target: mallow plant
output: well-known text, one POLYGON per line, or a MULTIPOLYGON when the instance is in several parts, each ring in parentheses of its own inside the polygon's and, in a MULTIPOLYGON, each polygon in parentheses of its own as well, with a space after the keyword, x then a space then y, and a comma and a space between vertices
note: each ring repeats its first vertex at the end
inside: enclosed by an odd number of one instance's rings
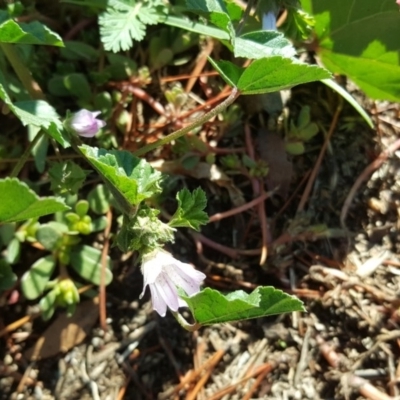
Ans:
MULTIPOLYGON (((38 243, 45 254, 29 267, 21 279, 21 289, 28 299, 39 299, 44 318, 49 318, 57 307, 65 307, 71 314, 80 299, 79 291, 88 282, 94 285, 109 284, 112 280, 112 264, 109 259, 103 260, 101 251, 82 242, 92 233, 106 229, 105 215, 111 207, 118 216, 118 228, 113 234, 114 244, 123 252, 135 252, 143 275, 143 295, 149 290, 154 310, 162 317, 169 311, 183 327, 190 330, 206 325, 303 310, 303 303, 296 298, 270 286, 256 288, 251 294, 240 290, 225 294, 204 286, 205 275, 190 264, 182 262, 166 251, 166 245, 174 241, 176 230, 181 228, 199 230, 207 221, 205 193, 199 188, 193 191, 182 189, 176 195, 176 209, 168 222, 162 221, 155 199, 162 191, 162 174, 151 166, 143 156, 153 150, 178 139, 223 111, 241 95, 261 94, 276 91, 302 83, 331 78, 324 68, 300 62, 290 41, 274 29, 275 8, 261 11, 261 15, 268 15, 266 28, 253 32, 242 30, 246 23, 245 14, 238 24, 222 0, 211 2, 199 0, 189 4, 192 10, 202 16, 203 34, 208 34, 222 41, 235 57, 249 62, 210 59, 211 64, 231 88, 229 96, 209 111, 186 126, 132 153, 124 150, 98 148, 88 144, 107 123, 96 109, 87 107, 61 117, 31 75, 18 44, 62 47, 64 43, 60 37, 40 22, 20 23, 15 19, 11 10, 0 10, 0 46, 6 62, 0 63, 0 97, 7 108, 33 133, 32 139, 8 177, 0 180, 0 242, 6 256, 0 264, 0 275, 3 283, 0 289, 9 290, 15 286, 16 279, 12 267, 18 260, 18 247, 22 243, 38 243), (54 196, 42 197, 31 186, 17 178, 32 151, 45 139, 62 148, 70 147, 87 162, 84 168, 72 161, 53 163, 47 172, 54 196), (84 200, 82 186, 90 171, 94 171, 103 183, 96 186, 84 200), (182 306, 190 309, 194 323, 188 323, 179 311, 182 306), (10 82, 18 82, 21 91, 16 93, 10 82), (44 222, 39 218, 53 214, 53 220, 44 222), (103 264, 106 269, 103 277, 100 271, 103 264), (73 278, 72 269, 81 277, 73 278)), ((175 21, 166 11, 168 7, 155 4, 154 9, 132 17, 132 0, 110 2, 110 9, 100 16, 101 36, 109 41, 116 40, 105 20, 111 12, 116 19, 132 19, 132 23, 157 15, 159 23, 175 21)), ((275 2, 277 6, 286 5, 301 28, 306 23, 296 0, 275 2)), ((124 47, 106 43, 106 50, 117 51, 124 47)))

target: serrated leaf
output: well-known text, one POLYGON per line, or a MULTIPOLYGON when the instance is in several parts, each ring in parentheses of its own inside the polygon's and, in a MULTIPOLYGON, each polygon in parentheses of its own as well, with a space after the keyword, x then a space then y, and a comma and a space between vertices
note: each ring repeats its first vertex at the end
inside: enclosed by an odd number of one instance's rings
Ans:
POLYGON ((125 151, 112 150, 110 151, 84 145, 79 148, 94 167, 105 179, 109 183, 108 187, 127 215, 136 214, 136 207, 144 200, 161 191, 160 183, 161 179, 161 173, 154 170, 146 160, 135 157, 129 152, 125 151))
POLYGON ((27 299, 31 300, 35 299, 41 295, 45 289, 46 285, 50 279, 54 271, 55 265, 55 261, 52 255, 48 255, 37 260, 30 268, 21 278, 21 287, 24 294, 27 299))
POLYGON ((171 220, 168 226, 175 227, 188 227, 199 231, 200 225, 208 223, 208 215, 203 211, 207 203, 205 192, 199 188, 190 193, 186 188, 177 193, 178 208, 171 220))
POLYGON ((329 2, 322 0, 302 0, 307 10, 311 11, 315 18, 315 30, 318 40, 317 51, 323 64, 333 72, 349 76, 370 98, 394 101, 400 101, 400 86, 398 78, 400 74, 400 60, 398 55, 400 50, 400 13, 395 1, 357 0, 340 0, 333 2, 329 2))
POLYGON ((24 183, 15 178, 7 178, 0 181, 0 192, 2 195, 2 200, 0 203, 0 223, 15 222, 50 214, 60 211, 64 211, 70 209, 64 202, 63 200, 52 197, 42 198, 39 197, 24 183))
POLYGON ((34 45, 49 45, 63 47, 64 45, 60 36, 38 21, 34 21, 29 23, 19 23, 9 18, 5 11, 1 10, 0 13, 0 42, 7 43, 29 44, 34 45))
MULTIPOLYGON (((73 269, 83 278, 92 283, 96 285, 100 285, 101 279, 101 251, 90 246, 82 245, 83 246, 78 246, 73 249, 70 254, 70 264, 73 269)), ((110 258, 107 256, 105 272, 105 284, 108 285, 112 280, 112 273, 110 269, 111 265, 110 258)))
POLYGON ((234 53, 235 57, 240 57, 252 59, 257 59, 279 55, 285 57, 293 57, 296 53, 296 51, 290 42, 282 35, 284 34, 274 31, 258 31, 247 33, 234 39, 234 53))
POLYGON ((196 321, 203 325, 230 322, 267 316, 296 311, 305 311, 303 304, 299 299, 273 287, 259 287, 249 294, 240 290, 224 295, 218 291, 208 288, 191 297, 185 296, 181 296, 188 304, 191 311, 196 321))
POLYGON ((101 39, 104 45, 105 50, 110 51, 117 52, 121 50, 125 51, 130 49, 133 44, 133 40, 139 41, 143 39, 145 34, 145 26, 159 23, 156 7, 161 4, 158 0, 137 2, 133 1, 114 0, 110 0, 106 11, 100 15, 99 19, 101 39))
POLYGON ((256 60, 246 68, 238 80, 237 85, 242 94, 258 94, 272 92, 292 87, 301 84, 324 79, 330 78, 329 72, 322 68, 298 62, 292 59, 285 58, 278 56, 256 60))
POLYGON ((210 59, 210 61, 227 83, 238 88, 242 95, 269 93, 292 87, 296 85, 329 78, 331 74, 324 69, 317 66, 305 64, 293 59, 276 56, 254 60, 247 68, 241 68, 230 62, 226 61, 215 61, 210 59))

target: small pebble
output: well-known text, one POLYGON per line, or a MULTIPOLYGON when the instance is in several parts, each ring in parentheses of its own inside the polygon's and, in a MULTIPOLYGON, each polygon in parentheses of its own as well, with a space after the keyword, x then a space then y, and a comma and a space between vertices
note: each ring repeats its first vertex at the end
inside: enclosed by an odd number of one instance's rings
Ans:
POLYGON ((104 344, 104 340, 102 338, 98 337, 93 337, 91 343, 92 341, 92 346, 96 349, 97 349, 101 348, 104 344))
POLYGON ((6 354, 3 361, 5 366, 6 364, 7 366, 12 364, 13 363, 13 359, 11 355, 10 354, 6 354))
POLYGON ((124 323, 121 327, 121 331, 126 334, 128 334, 130 332, 130 328, 126 325, 124 323))

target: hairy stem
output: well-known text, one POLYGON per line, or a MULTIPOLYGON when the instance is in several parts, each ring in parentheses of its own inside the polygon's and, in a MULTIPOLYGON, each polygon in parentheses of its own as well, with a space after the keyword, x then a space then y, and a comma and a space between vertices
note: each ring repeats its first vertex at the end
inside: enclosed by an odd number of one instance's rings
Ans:
POLYGON ((145 146, 137 151, 133 152, 133 156, 141 156, 145 154, 150 151, 155 149, 181 137, 188 133, 195 128, 203 124, 227 108, 231 104, 233 103, 240 94, 239 90, 235 86, 230 95, 224 101, 207 113, 202 116, 198 118, 190 125, 178 130, 163 138, 158 140, 155 142, 145 146))

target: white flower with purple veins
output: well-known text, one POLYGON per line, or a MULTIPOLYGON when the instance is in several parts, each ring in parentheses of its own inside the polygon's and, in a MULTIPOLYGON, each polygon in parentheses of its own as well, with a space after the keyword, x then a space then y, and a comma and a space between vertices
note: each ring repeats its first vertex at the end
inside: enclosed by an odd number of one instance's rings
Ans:
POLYGON ((142 297, 148 285, 150 288, 153 308, 162 317, 166 316, 167 306, 172 312, 177 312, 179 307, 187 307, 187 303, 179 297, 177 287, 183 289, 188 296, 194 295, 200 291, 200 286, 206 276, 202 273, 196 270, 189 264, 180 262, 169 253, 162 250, 156 250, 151 253, 144 255, 141 268, 144 276, 144 287, 140 297, 142 297))
POLYGON ((69 125, 74 132, 83 137, 91 137, 95 136, 100 129, 106 125, 105 121, 96 118, 100 113, 100 111, 91 112, 85 109, 82 109, 73 115, 69 120, 69 125))

